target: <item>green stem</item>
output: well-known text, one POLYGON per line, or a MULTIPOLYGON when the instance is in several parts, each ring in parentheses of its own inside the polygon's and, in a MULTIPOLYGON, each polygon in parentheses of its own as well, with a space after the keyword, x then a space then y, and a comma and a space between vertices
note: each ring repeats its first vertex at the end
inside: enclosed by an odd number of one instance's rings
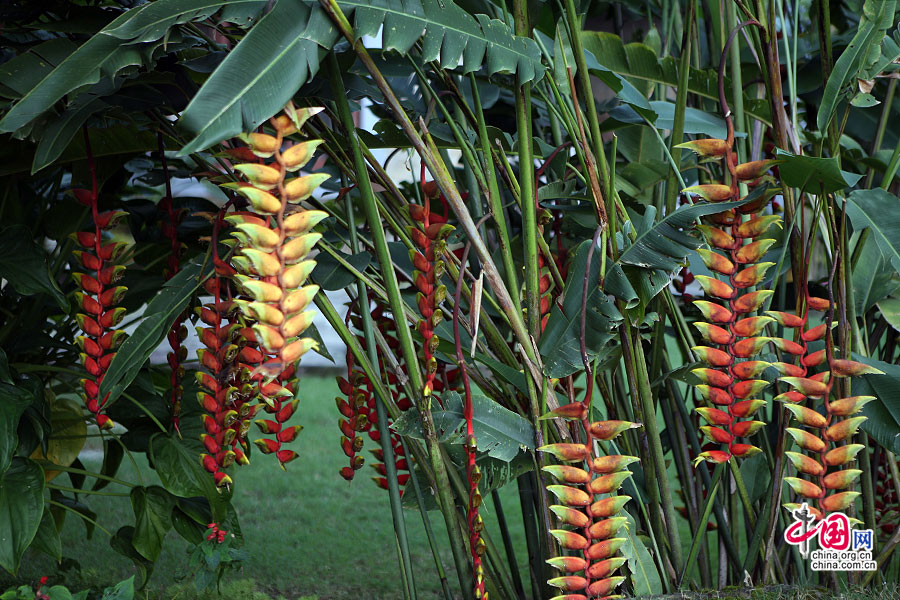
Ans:
MULTIPOLYGON (((597 158, 601 183, 605 186, 609 178, 607 165, 595 102, 584 50, 580 34, 582 30, 580 20, 577 15, 574 0, 565 0, 564 5, 568 30, 577 70, 577 77, 585 103, 590 134, 594 147, 594 154, 597 158)), ((607 188, 602 190, 604 198, 610 201, 611 191, 607 188)), ((611 203, 607 208, 607 213, 611 212, 612 208, 611 203)))
MULTIPOLYGON (((412 342, 408 329, 401 326, 406 323, 405 315, 379 214, 363 154, 356 140, 357 134, 343 84, 341 73, 335 54, 330 53, 328 63, 336 106, 350 143, 357 175, 357 181, 375 243, 376 249, 391 307, 397 324, 398 338, 403 339, 405 330, 411 348, 412 342)), ((386 473, 394 529, 397 537, 400 568, 406 585, 405 596, 412 599, 417 598, 407 536, 403 514, 386 410, 381 397, 376 394, 376 410, 386 473)), ((357 278, 359 310, 362 317, 366 346, 372 365, 379 364, 365 283, 357 278)), ((358 249, 353 209, 349 194, 345 196, 347 204, 347 218, 351 239, 351 250, 354 254, 358 249)), ((402 346, 408 373, 418 375, 414 353, 402 346)))
MULTIPOLYGON (((484 114, 481 103, 480 95, 474 74, 470 74, 470 82, 475 110, 479 140, 483 157, 486 178, 488 186, 488 200, 491 212, 496 225, 502 261, 506 278, 506 284, 509 290, 519 290, 515 266, 511 250, 510 238, 502 204, 503 199, 500 191, 492 156, 492 148, 488 135, 484 114)), ((518 295, 516 293, 512 299, 518 312, 522 312, 518 295)))
MULTIPOLYGON (((528 330, 536 340, 540 333, 538 248, 537 239, 538 229, 536 217, 536 199, 534 177, 534 159, 532 151, 531 94, 531 82, 522 82, 517 75, 515 97, 519 168, 520 195, 523 225, 526 300, 525 305, 528 330)), ((528 9, 526 0, 513 0, 513 7, 516 35, 530 38, 530 27, 528 21, 528 9)))
MULTIPOLYGON (((629 344, 633 338, 633 353, 637 370, 637 380, 643 415, 643 423, 653 457, 660 494, 660 501, 665 519, 666 531, 670 547, 670 555, 675 572, 681 571, 683 563, 681 542, 678 535, 678 524, 666 469, 663 449, 647 369, 646 360, 641 342, 639 333, 635 332, 633 336, 629 335, 629 344)), ((626 319, 626 330, 630 330, 630 324, 626 319)))
POLYGON ((688 7, 687 26, 683 28, 683 38, 681 46, 679 61, 679 81, 676 93, 676 100, 674 112, 675 117, 670 138, 669 155, 673 170, 668 176, 666 187, 666 213, 670 214, 675 211, 677 198, 680 191, 684 187, 684 183, 680 176, 682 150, 674 147, 682 141, 684 134, 685 111, 687 100, 692 40, 691 32, 696 8, 696 0, 691 0, 688 7), (676 189, 676 182, 682 186, 676 189))

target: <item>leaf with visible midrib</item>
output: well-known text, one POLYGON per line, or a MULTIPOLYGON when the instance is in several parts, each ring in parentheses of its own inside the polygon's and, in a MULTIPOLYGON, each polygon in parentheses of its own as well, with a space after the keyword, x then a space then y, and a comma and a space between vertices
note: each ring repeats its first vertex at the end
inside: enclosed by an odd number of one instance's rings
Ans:
POLYGON ((337 39, 338 33, 322 9, 317 6, 312 9, 301 0, 279 0, 271 11, 258 22, 226 57, 192 99, 179 120, 179 126, 192 133, 195 137, 178 153, 183 156, 200 150, 220 141, 253 129, 280 110, 301 86, 318 72, 320 60, 337 39))
POLYGON ((6 279, 20 295, 30 295, 40 293, 49 293, 63 311, 67 311, 69 307, 65 298, 51 277, 43 249, 33 240, 30 230, 22 225, 13 225, 0 231, 0 278, 6 279))
POLYGON ((893 22, 896 0, 865 0, 863 14, 860 19, 858 30, 847 47, 835 63, 826 83, 817 117, 817 127, 819 132, 824 134, 834 114, 842 89, 860 70, 866 67, 863 63, 872 45, 881 42, 885 32, 893 22))
POLYGON ((851 193, 847 200, 846 208, 847 214, 856 230, 869 229, 884 258, 890 262, 894 269, 900 272, 900 198, 880 188, 865 190, 857 190, 851 193))
MULTIPOLYGON (((188 105, 180 120, 180 126, 196 136, 179 153, 185 155, 255 128, 280 110, 302 85, 318 72, 321 60, 337 41, 339 32, 319 5, 309 6, 301 0, 280 0, 227 56, 188 105)), ((540 80, 545 71, 537 44, 531 39, 514 35, 506 23, 481 14, 471 15, 449 0, 337 0, 340 7, 353 22, 356 37, 382 32, 383 48, 405 54, 421 39, 423 60, 437 61, 447 69, 456 68, 461 60, 464 74, 485 68, 488 75, 502 72, 516 74, 522 82, 540 80)))
MULTIPOLYGON (((100 386, 99 398, 107 398, 106 403, 114 402, 135 378, 143 365, 169 332, 172 324, 183 311, 190 298, 199 287, 202 280, 200 264, 195 263, 187 265, 165 284, 161 290, 148 305, 141 322, 135 331, 121 346, 112 361, 100 386)), ((212 267, 211 262, 206 265, 208 274, 212 267)))
POLYGON ((15 458, 12 465, 0 479, 0 545, 0 566, 15 575, 24 552, 31 543, 38 530, 41 521, 43 510, 44 473, 39 465, 30 459, 15 458))
POLYGON ((626 542, 622 547, 622 554, 628 559, 628 565, 634 587, 634 597, 659 594, 663 592, 662 584, 659 574, 651 556, 645 545, 636 535, 636 525, 632 516, 626 511, 621 511, 628 520, 619 536, 626 538, 626 542))
MULTIPOLYGON (((477 439, 479 451, 486 452, 489 456, 508 462, 515 458, 521 447, 534 449, 534 428, 526 419, 484 396, 472 394, 474 432, 477 439)), ((435 429, 442 441, 448 441, 465 421, 463 413, 463 400, 457 392, 449 392, 442 397, 443 407, 435 403, 431 410, 435 429)), ((423 438, 421 419, 417 410, 412 407, 395 421, 392 428, 402 435, 423 438)))

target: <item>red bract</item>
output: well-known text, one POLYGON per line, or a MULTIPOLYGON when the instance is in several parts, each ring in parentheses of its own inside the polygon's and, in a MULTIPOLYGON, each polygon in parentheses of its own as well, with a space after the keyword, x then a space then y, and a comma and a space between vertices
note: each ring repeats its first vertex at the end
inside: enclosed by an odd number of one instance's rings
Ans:
MULTIPOLYGON (((356 367, 354 356, 348 347, 346 355, 346 361, 348 373, 347 378, 338 377, 339 389, 346 399, 340 397, 336 398, 337 406, 343 418, 339 419, 339 425, 342 435, 341 441, 343 450, 349 459, 349 466, 343 467, 340 471, 341 476, 348 481, 352 480, 356 471, 364 465, 364 458, 357 453, 362 446, 363 440, 358 434, 366 429, 369 425, 368 416, 368 400, 371 396, 371 392, 365 389, 368 382, 364 372, 356 367)), ((350 315, 348 310, 348 321, 350 315)))
POLYGON ((86 407, 94 416, 100 429, 110 428, 113 424, 110 418, 102 412, 109 397, 99 398, 99 389, 117 348, 126 336, 123 331, 115 329, 124 316, 124 309, 114 307, 122 298, 128 288, 114 285, 121 277, 125 267, 114 263, 121 257, 126 246, 123 242, 103 241, 104 234, 127 215, 122 211, 112 211, 100 212, 98 208, 99 193, 93 158, 87 133, 85 128, 85 144, 92 183, 91 190, 81 189, 72 190, 76 199, 90 208, 94 226, 92 230, 75 234, 72 239, 84 250, 73 252, 80 264, 89 273, 73 273, 73 278, 81 291, 75 294, 80 311, 75 317, 85 335, 75 338, 82 351, 81 358, 89 377, 81 380, 82 394, 86 407))
POLYGON ((434 384, 438 366, 437 360, 434 355, 439 341, 434 334, 434 328, 443 318, 439 306, 446 296, 446 287, 439 282, 445 268, 441 258, 446 246, 446 237, 453 231, 453 227, 447 224, 444 219, 433 220, 430 209, 430 202, 427 200, 424 207, 412 204, 409 207, 410 216, 419 226, 410 229, 412 239, 417 249, 410 252, 414 267, 413 282, 418 291, 416 300, 419 311, 422 317, 416 328, 424 339, 423 350, 425 377, 423 395, 430 396, 434 391, 434 384))
POLYGON ((198 350, 198 359, 207 372, 197 371, 197 378, 201 391, 197 397, 205 412, 203 420, 204 430, 201 439, 207 452, 201 456, 201 465, 212 474, 217 487, 230 487, 233 479, 223 471, 234 463, 245 464, 249 462, 246 453, 248 422, 259 406, 250 404, 253 392, 247 382, 249 370, 239 360, 248 349, 240 334, 242 326, 236 306, 230 296, 229 279, 235 270, 219 259, 216 252, 217 234, 221 222, 217 218, 213 236, 214 276, 204 283, 205 291, 213 296, 213 302, 197 309, 204 327, 197 327, 198 337, 205 347, 198 350))

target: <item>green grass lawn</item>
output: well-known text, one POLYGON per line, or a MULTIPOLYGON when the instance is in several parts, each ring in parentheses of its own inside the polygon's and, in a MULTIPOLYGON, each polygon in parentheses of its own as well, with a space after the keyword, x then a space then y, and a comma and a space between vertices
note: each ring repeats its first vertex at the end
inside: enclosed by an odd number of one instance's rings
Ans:
MULTIPOLYGON (((235 482, 233 503, 239 514, 246 549, 251 556, 240 573, 230 575, 230 579, 249 579, 226 590, 225 596, 249 598, 253 587, 274 597, 335 599, 350 598, 402 598, 395 541, 387 492, 377 488, 368 476, 373 472, 367 465, 349 485, 337 472, 348 463, 339 445, 338 413, 333 400, 339 392, 333 378, 307 376, 301 380, 301 406, 295 421, 305 427, 291 447, 301 455, 282 472, 273 457, 255 453, 251 466, 232 469, 235 482)), ((64 583, 73 589, 104 586, 128 577, 135 571, 130 561, 111 549, 106 532, 97 530, 91 540, 86 539, 84 525, 70 513, 61 532, 64 556, 79 561, 82 573, 60 573, 52 559, 29 550, 20 571, 19 582, 35 581, 40 575, 50 575, 52 583, 64 583)), ((171 530, 150 583, 150 598, 192 597, 186 552, 189 545, 171 530)), ((440 584, 419 511, 406 510, 405 514, 417 590, 422 599, 439 598, 440 584)), ((83 502, 99 515, 98 522, 111 532, 134 521, 128 497, 81 495, 83 502)), ((441 549, 441 558, 452 588, 458 585, 442 519, 438 511, 429 514, 441 549)), ((521 523, 521 513, 515 486, 508 486, 503 495, 505 513, 512 524, 521 523)), ((521 566, 528 561, 521 526, 513 528, 513 540, 521 566)), ((500 535, 490 501, 483 507, 489 531, 500 544, 500 535)), ((136 457, 145 486, 159 481, 141 456, 136 457)), ((136 473, 126 457, 118 477, 128 481, 137 481, 136 473)), ((85 460, 87 470, 99 470, 99 460, 85 460)), ((109 485, 108 492, 128 492, 120 486, 109 485)), ((0 589, 11 582, 0 575, 0 589)), ((61 476, 60 483, 68 485, 67 477, 61 476)))

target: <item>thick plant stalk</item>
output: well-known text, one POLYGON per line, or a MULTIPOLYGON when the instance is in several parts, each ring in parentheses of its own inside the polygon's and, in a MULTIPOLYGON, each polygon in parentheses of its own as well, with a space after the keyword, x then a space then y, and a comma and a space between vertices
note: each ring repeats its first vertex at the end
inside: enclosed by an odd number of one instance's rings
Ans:
MULTIPOLYGON (((626 558, 616 555, 626 539, 615 535, 627 522, 627 517, 617 516, 630 497, 616 493, 631 473, 626 466, 637 461, 636 457, 619 455, 597 456, 594 441, 610 441, 624 431, 640 426, 626 421, 589 421, 594 383, 593 371, 586 351, 585 334, 587 289, 589 282, 585 281, 582 303, 580 344, 587 385, 582 401, 568 404, 550 412, 546 417, 568 419, 581 423, 585 443, 558 443, 545 446, 538 450, 550 453, 565 463, 581 463, 584 468, 568 464, 549 465, 542 468, 561 483, 547 488, 561 503, 550 507, 562 523, 583 532, 556 528, 550 532, 565 550, 579 551, 581 556, 566 555, 549 559, 547 563, 567 574, 548 580, 549 584, 562 590, 564 594, 554 600, 581 600, 610 597, 626 577, 613 574, 626 563, 626 558)), ((590 271, 591 258, 600 233, 598 228, 588 255, 585 279, 590 271)))
POLYGON ((296 410, 298 401, 294 396, 295 365, 303 354, 315 346, 314 339, 300 337, 311 323, 314 312, 305 310, 319 290, 317 285, 303 285, 315 266, 315 260, 303 260, 322 235, 310 230, 328 214, 322 211, 302 209, 298 204, 308 198, 318 186, 328 178, 328 174, 315 174, 286 179, 287 174, 298 171, 311 159, 321 140, 311 140, 284 147, 284 137, 299 131, 305 120, 322 109, 296 109, 289 104, 284 113, 270 120, 276 135, 261 133, 243 134, 242 138, 254 154, 264 159, 274 159, 269 163, 245 163, 234 165, 247 181, 224 186, 234 189, 249 201, 252 213, 229 216, 229 221, 234 224, 240 251, 231 259, 238 273, 233 277, 248 298, 235 300, 241 312, 256 323, 243 331, 244 338, 259 345, 262 361, 252 372, 265 410, 275 418, 255 421, 262 433, 273 436, 256 439, 255 443, 264 454, 274 454, 282 467, 297 456, 295 451, 283 448, 283 444, 293 441, 301 427, 284 425, 296 410))
MULTIPOLYGON (((182 246, 178 239, 178 229, 182 216, 182 211, 174 209, 170 176, 164 148, 162 132, 157 133, 158 148, 165 184, 165 194, 159 204, 160 209, 165 215, 166 220, 162 227, 163 234, 169 242, 170 247, 164 275, 166 280, 171 279, 179 271, 182 246)), ((187 329, 184 325, 185 316, 183 312, 173 323, 167 337, 171 351, 167 353, 167 359, 170 369, 170 399, 172 422, 175 429, 179 432, 179 418, 183 393, 182 381, 184 376, 184 368, 182 364, 187 358, 187 348, 182 345, 187 336, 187 329)))
POLYGON ((100 399, 99 388, 118 347, 126 337, 124 331, 115 329, 124 316, 125 309, 115 307, 128 289, 114 284, 122 277, 125 267, 116 263, 128 245, 123 242, 102 242, 103 234, 127 215, 124 211, 110 211, 100 212, 98 207, 99 191, 94 161, 87 129, 83 128, 84 140, 91 177, 91 189, 74 189, 73 193, 80 203, 90 208, 94 230, 73 234, 74 242, 84 250, 73 252, 79 263, 88 273, 72 273, 79 291, 74 294, 81 312, 75 315, 80 328, 84 334, 75 338, 81 351, 81 359, 89 377, 81 380, 82 396, 86 407, 92 414, 100 430, 113 427, 113 421, 103 412, 108 396, 100 399))

